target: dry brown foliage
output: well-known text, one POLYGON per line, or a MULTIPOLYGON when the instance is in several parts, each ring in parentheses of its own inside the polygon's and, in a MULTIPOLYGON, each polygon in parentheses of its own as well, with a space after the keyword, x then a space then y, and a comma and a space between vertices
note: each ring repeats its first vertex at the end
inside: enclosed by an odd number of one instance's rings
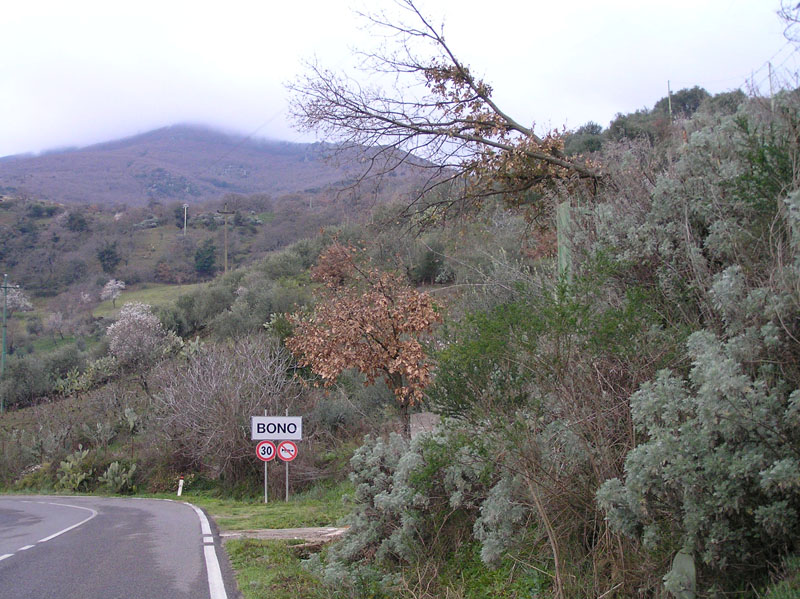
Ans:
POLYGON ((289 318, 296 327, 294 334, 285 343, 302 365, 308 367, 329 386, 345 369, 356 369, 365 375, 367 384, 383 379, 399 401, 405 417, 404 429, 408 437, 408 408, 422 399, 425 388, 431 383, 431 363, 424 350, 421 340, 441 318, 431 297, 412 288, 397 274, 382 271, 366 261, 357 250, 336 243, 321 255, 313 274, 314 281, 324 284, 317 291, 318 301, 311 316, 293 315, 289 318))

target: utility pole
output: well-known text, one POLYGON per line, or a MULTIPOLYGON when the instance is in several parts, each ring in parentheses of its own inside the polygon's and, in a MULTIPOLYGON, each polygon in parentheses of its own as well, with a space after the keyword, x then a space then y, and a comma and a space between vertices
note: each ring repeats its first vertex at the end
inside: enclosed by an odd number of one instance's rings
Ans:
POLYGON ((670 123, 672 123, 673 119, 672 105, 671 100, 671 91, 670 82, 669 79, 667 83, 668 85, 668 107, 670 123))
MULTIPOLYGON (((0 381, 2 381, 4 376, 6 349, 7 319, 7 297, 9 289, 18 289, 20 285, 8 285, 8 275, 4 274, 2 289, 3 289, 3 301, 2 324, 2 353, 0 359, 0 381)), ((0 414, 5 413, 5 401, 4 396, 0 396, 0 414)))
POLYGON ((565 201, 557 206, 557 260, 559 277, 569 283, 572 283, 572 256, 570 244, 570 236, 571 222, 570 205, 569 201, 565 201))
POLYGON ((235 211, 228 211, 228 203, 225 203, 224 210, 218 210, 217 213, 224 215, 224 271, 227 275, 228 269, 228 216, 235 213, 235 211))
POLYGON ((186 235, 187 219, 187 213, 189 205, 185 203, 184 205, 183 203, 184 213, 183 234, 184 239, 186 235))
POLYGON ((774 113, 775 108, 775 104, 773 88, 773 73, 772 66, 771 62, 768 63, 769 75, 769 80, 770 100, 770 104, 771 112, 774 113))

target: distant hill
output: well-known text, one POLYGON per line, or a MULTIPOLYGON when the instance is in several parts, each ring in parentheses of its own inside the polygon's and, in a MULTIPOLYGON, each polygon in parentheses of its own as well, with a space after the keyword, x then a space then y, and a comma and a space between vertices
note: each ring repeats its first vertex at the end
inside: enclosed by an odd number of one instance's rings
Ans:
MULTIPOLYGON (((358 160, 335 163, 324 160, 332 146, 321 144, 305 144, 245 138, 198 126, 176 125, 124 139, 81 148, 60 150, 42 154, 13 156, 0 159, 0 192, 65 203, 144 205, 150 201, 180 201, 192 204, 218 199, 228 193, 246 194, 265 193, 274 196, 299 193, 314 194, 344 187, 353 182, 360 172, 358 160)), ((395 173, 395 187, 404 187, 412 182, 405 177, 412 174, 407 169, 395 173)), ((380 195, 393 196, 399 189, 393 189, 380 195)))

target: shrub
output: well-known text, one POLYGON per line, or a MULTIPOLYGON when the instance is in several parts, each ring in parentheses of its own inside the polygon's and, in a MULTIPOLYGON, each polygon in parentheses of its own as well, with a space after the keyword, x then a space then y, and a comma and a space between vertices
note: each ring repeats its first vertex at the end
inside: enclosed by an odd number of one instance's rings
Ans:
POLYGON ((4 379, 0 385, 0 392, 7 407, 23 407, 32 404, 37 399, 49 393, 52 389, 53 382, 50 377, 43 362, 38 356, 30 355, 26 356, 14 356, 7 361, 4 379))
POLYGON ((89 449, 84 450, 79 444, 78 449, 61 462, 58 471, 58 487, 67 490, 74 491, 87 490, 93 473, 93 469, 87 465, 87 458, 89 454, 89 449))
MULTIPOLYGON (((616 224, 602 217, 605 244, 615 238, 616 256, 646 261, 656 289, 667 321, 679 321, 694 329, 678 359, 689 365, 688 372, 677 366, 661 371, 630 397, 631 413, 641 443, 625 459, 625 477, 612 478, 601 486, 596 496, 614 529, 639 540, 655 555, 679 551, 675 564, 697 561, 700 588, 734 589, 766 574, 768 566, 796 549, 800 523, 800 462, 797 457, 800 434, 800 353, 797 342, 800 326, 800 235, 800 197, 796 190, 794 168, 800 131, 797 92, 778 95, 774 113, 753 100, 741 106, 736 115, 714 119, 694 132, 673 170, 657 180, 652 203, 633 219, 623 216, 616 224)), ((674 589, 678 574, 674 567, 664 578, 667 589, 674 589)))
POLYGON ((159 418, 159 437, 175 449, 173 459, 192 465, 195 470, 204 469, 231 487, 258 471, 253 459, 253 446, 250 437, 250 417, 268 410, 270 414, 282 414, 287 406, 291 410, 302 394, 290 378, 290 362, 287 353, 263 337, 251 337, 238 340, 230 344, 207 344, 200 347, 194 354, 162 364, 154 376, 161 390, 154 398, 159 418))
POLYGON ((485 494, 488 471, 485 464, 476 459, 469 448, 454 438, 419 435, 409 442, 393 432, 388 438, 365 437, 364 445, 356 451, 351 460, 354 507, 347 519, 350 528, 344 538, 331 548, 324 560, 315 562, 314 567, 331 588, 359 589, 365 576, 377 585, 391 587, 396 583, 397 566, 423 563, 444 550, 449 551, 471 541, 471 523, 485 494), (372 565, 384 572, 378 585, 372 565))
POLYGON ((135 492, 135 487, 133 483, 133 476, 136 470, 136 464, 132 464, 130 468, 126 468, 117 461, 115 461, 110 464, 105 472, 98 479, 99 482, 105 485, 108 489, 117 494, 121 494, 131 492, 135 492))
POLYGON ((646 538, 653 547, 659 538, 678 539, 682 547, 720 575, 732 571, 758 570, 793 546, 800 532, 800 467, 795 448, 800 435, 800 390, 791 390, 785 382, 772 376, 749 376, 737 355, 741 350, 741 337, 724 343, 706 330, 691 335, 687 349, 693 365, 688 382, 669 371, 662 371, 656 380, 645 385, 630 398, 636 428, 649 439, 627 455, 625 485, 615 479, 602 485, 597 497, 616 529, 646 538))

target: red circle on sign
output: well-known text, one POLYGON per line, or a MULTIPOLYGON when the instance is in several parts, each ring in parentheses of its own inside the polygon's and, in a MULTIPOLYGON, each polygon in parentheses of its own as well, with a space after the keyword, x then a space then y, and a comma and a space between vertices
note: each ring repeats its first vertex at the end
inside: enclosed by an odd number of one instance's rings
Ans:
POLYGON ((258 443, 256 447, 256 454, 259 459, 266 462, 270 461, 274 459, 276 455, 276 448, 273 442, 268 440, 265 440, 258 443))
POLYGON ((297 446, 294 442, 290 441, 282 441, 278 446, 277 450, 279 458, 284 461, 291 461, 295 459, 297 455, 297 446))

